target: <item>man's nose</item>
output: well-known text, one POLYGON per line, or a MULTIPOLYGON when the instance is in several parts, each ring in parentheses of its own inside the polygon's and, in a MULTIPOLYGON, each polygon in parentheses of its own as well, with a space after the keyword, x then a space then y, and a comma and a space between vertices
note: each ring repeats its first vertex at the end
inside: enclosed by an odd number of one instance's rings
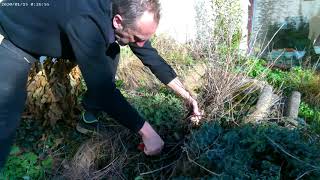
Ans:
POLYGON ((136 42, 137 46, 142 47, 143 47, 146 41, 142 41, 140 42, 136 42))

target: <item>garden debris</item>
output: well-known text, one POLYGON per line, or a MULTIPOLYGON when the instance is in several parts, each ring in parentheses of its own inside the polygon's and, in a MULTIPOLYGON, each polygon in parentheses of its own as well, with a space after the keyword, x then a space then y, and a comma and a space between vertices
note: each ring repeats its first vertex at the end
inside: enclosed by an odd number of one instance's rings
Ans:
POLYGON ((246 122, 258 122, 262 120, 267 117, 271 106, 273 105, 273 87, 269 85, 266 85, 262 90, 261 95, 260 93, 259 99, 256 105, 255 111, 246 119, 246 122))
POLYGON ((300 125, 305 125, 305 121, 302 119, 298 117, 299 113, 299 111, 301 100, 301 93, 297 91, 293 91, 287 102, 286 107, 286 111, 285 109, 284 114, 285 118, 283 118, 291 124, 289 125, 294 125, 292 126, 296 127, 300 125))
POLYGON ((293 119, 297 119, 298 117, 299 112, 299 108, 301 101, 301 93, 297 91, 293 91, 291 95, 288 102, 287 115, 289 118, 293 119))
MULTIPOLYGON (((273 61, 282 60, 300 60, 305 56, 306 52, 301 50, 301 51, 291 48, 286 48, 282 49, 274 49, 270 52, 269 52, 268 56, 269 60, 273 61)), ((278 65, 277 63, 276 65, 278 65)))

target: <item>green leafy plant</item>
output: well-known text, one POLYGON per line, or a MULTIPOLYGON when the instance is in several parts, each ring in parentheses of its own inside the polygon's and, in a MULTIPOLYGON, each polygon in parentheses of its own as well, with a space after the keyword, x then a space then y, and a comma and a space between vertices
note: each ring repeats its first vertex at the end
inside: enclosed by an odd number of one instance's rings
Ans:
POLYGON ((303 101, 300 105, 299 110, 299 116, 303 118, 311 125, 311 129, 315 131, 315 132, 320 134, 320 109, 314 108, 311 107, 311 106, 304 102, 303 101))
POLYGON ((268 83, 269 81, 271 85, 272 83, 275 87, 279 87, 278 88, 282 86, 286 79, 286 73, 280 70, 276 69, 271 71, 269 72, 271 73, 267 74, 267 78, 266 76, 268 83))
POLYGON ((264 60, 251 59, 246 61, 247 65, 250 69, 250 71, 248 73, 249 76, 252 77, 258 77, 264 74, 265 74, 270 71, 269 69, 265 67, 266 63, 264 60))
POLYGON ((303 102, 300 104, 299 111, 299 116, 303 117, 308 120, 312 120, 316 118, 316 113, 318 113, 307 104, 303 102))
POLYGON ((26 180, 31 179, 45 179, 46 175, 46 171, 47 173, 51 168, 52 167, 53 161, 52 157, 47 157, 47 158, 43 160, 39 160, 38 156, 32 152, 21 152, 20 148, 17 146, 13 146, 11 150, 10 155, 4 168, 0 174, 0 179, 21 179, 21 178, 26 180))
POLYGON ((265 80, 272 85, 278 88, 283 88, 286 94, 292 91, 301 91, 303 100, 312 105, 318 107, 320 106, 320 97, 320 91, 319 87, 320 81, 320 75, 315 72, 315 71, 311 69, 307 69, 300 67, 295 67, 288 71, 284 71, 277 69, 271 69, 266 66, 266 62, 263 60, 248 60, 247 66, 251 67, 248 73, 249 76, 255 78, 259 77, 265 80))

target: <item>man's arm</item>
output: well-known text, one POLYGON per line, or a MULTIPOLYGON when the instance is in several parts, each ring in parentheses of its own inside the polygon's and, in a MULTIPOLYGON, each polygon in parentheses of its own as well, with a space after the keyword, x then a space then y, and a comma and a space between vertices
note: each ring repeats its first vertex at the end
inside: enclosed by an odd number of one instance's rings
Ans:
POLYGON ((199 109, 198 104, 194 97, 189 93, 178 78, 176 78, 167 84, 168 88, 169 87, 177 94, 181 96, 185 101, 188 105, 188 106, 192 108, 191 120, 195 123, 198 124, 203 115, 203 111, 199 109))
POLYGON ((177 77, 176 73, 165 61, 158 53, 156 49, 153 48, 150 41, 146 41, 143 47, 138 46, 134 43, 130 43, 129 45, 134 54, 140 59, 143 64, 149 68, 152 72, 162 83, 167 85, 170 82, 175 78, 177 77))
POLYGON ((161 82, 169 87, 175 92, 183 98, 192 109, 192 116, 193 114, 192 120, 198 123, 201 118, 203 114, 201 110, 199 110, 198 104, 196 100, 190 94, 179 80, 175 72, 164 60, 152 46, 150 41, 147 41, 142 48, 134 44, 134 43, 129 45, 131 49, 137 57, 141 60, 143 64, 150 68, 152 72, 161 82))

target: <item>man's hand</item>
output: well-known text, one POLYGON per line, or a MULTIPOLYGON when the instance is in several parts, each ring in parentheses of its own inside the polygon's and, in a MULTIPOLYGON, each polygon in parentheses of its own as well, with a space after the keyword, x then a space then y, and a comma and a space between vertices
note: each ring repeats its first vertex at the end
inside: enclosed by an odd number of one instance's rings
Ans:
POLYGON ((194 99, 179 80, 178 78, 174 78, 169 84, 168 82, 168 86, 183 98, 185 98, 184 99, 189 107, 191 112, 190 113, 190 118, 193 123, 198 124, 204 114, 202 110, 199 109, 197 101, 194 99))
POLYGON ((190 120, 196 125, 198 125, 201 119, 204 114, 204 112, 199 109, 198 104, 196 100, 190 96, 190 98, 186 100, 188 104, 190 107, 190 120))
POLYGON ((163 148, 164 144, 164 142, 161 138, 155 131, 148 122, 145 122, 139 133, 142 137, 143 142, 145 146, 144 149, 144 153, 147 155, 156 155, 160 153, 163 148))

